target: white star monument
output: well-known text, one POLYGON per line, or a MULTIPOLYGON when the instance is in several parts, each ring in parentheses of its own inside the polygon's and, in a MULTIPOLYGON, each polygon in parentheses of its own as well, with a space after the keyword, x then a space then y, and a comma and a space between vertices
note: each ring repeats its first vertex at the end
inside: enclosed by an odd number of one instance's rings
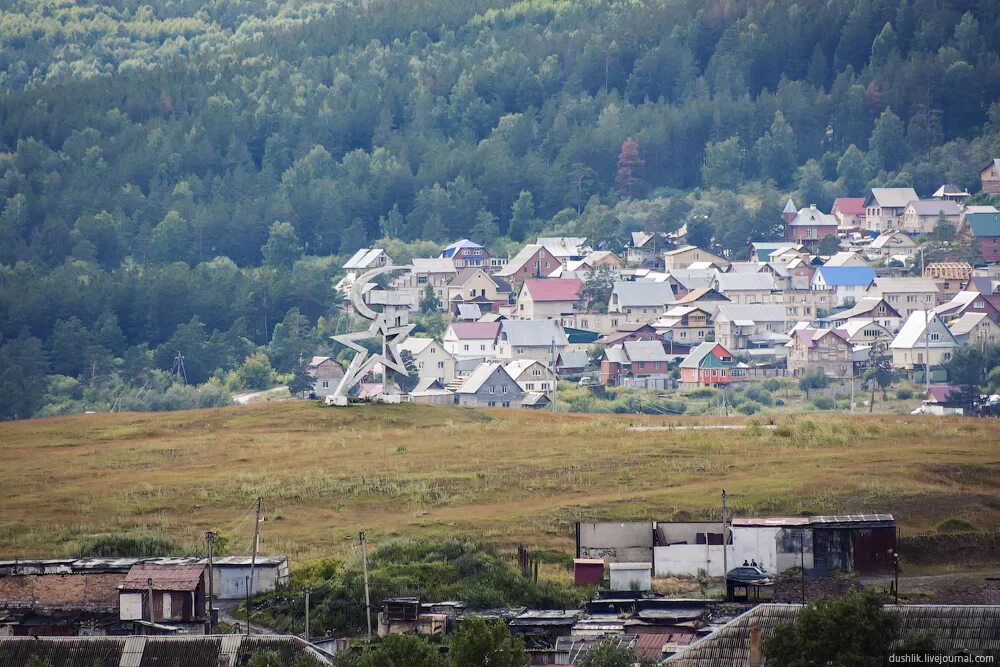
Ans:
POLYGON ((355 355, 334 393, 326 398, 327 405, 344 406, 348 404, 348 392, 353 388, 378 364, 383 367, 383 392, 378 398, 384 402, 399 403, 400 396, 393 378, 394 373, 410 376, 397 348, 398 344, 407 338, 415 325, 408 323, 408 306, 395 310, 391 309, 396 293, 379 290, 370 290, 369 297, 373 303, 383 303, 383 312, 376 311, 365 302, 364 293, 365 286, 376 276, 390 272, 410 270, 410 266, 390 266, 377 267, 363 274, 356 279, 350 293, 351 302, 358 314, 372 322, 367 330, 333 336, 332 340, 355 351, 355 355), (379 354, 372 354, 356 341, 381 337, 383 351, 379 354))

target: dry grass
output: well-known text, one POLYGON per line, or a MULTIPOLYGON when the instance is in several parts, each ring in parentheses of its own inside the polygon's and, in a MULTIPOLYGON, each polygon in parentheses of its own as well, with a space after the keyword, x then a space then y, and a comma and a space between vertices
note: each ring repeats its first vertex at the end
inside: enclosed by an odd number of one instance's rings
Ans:
POLYGON ((265 496, 264 550, 304 558, 347 552, 358 529, 367 529, 373 541, 393 535, 428 537, 462 534, 498 543, 571 548, 573 521, 583 518, 652 518, 663 520, 714 516, 719 489, 728 489, 731 506, 741 513, 818 513, 887 511, 895 513, 904 534, 928 531, 946 518, 960 518, 979 528, 1000 527, 1000 434, 995 421, 922 417, 817 416, 780 418, 774 430, 754 426, 738 431, 627 431, 628 425, 707 424, 720 419, 579 415, 407 406, 373 406, 345 409, 323 408, 310 403, 284 403, 162 414, 87 415, 0 424, 0 557, 53 556, 69 554, 77 541, 99 534, 141 532, 167 535, 183 545, 196 545, 207 528, 221 529, 236 545, 249 544, 254 497, 265 496))

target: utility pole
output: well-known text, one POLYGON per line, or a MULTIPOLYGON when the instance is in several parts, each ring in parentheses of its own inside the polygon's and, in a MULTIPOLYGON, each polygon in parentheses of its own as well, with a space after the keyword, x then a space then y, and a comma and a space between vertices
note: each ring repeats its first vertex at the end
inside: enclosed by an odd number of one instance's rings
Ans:
POLYGON ((247 622, 246 635, 249 637, 251 633, 251 625, 250 621, 251 617, 250 598, 250 582, 253 580, 249 577, 245 577, 246 587, 246 610, 247 622))
POLYGON ((805 576, 804 557, 804 552, 805 530, 800 530, 800 561, 801 593, 801 601, 802 605, 805 605, 806 601, 805 576))
POLYGON ((551 365, 550 367, 553 374, 552 410, 553 412, 557 412, 557 405, 558 377, 556 371, 555 344, 554 337, 550 344, 550 361, 551 365))
POLYGON ((207 543, 208 563, 208 590, 207 594, 208 606, 208 634, 213 635, 213 588, 214 584, 213 573, 213 564, 215 533, 212 531, 207 531, 205 535, 207 543))
POLYGON ((366 535, 364 531, 359 532, 359 540, 361 549, 363 566, 367 628, 367 638, 369 645, 372 639, 370 600, 367 557, 366 550, 366 535))
POLYGON ((311 588, 306 586, 305 591, 305 617, 304 640, 308 643, 310 640, 310 624, 309 620, 310 604, 310 596, 311 588))
POLYGON ((721 497, 721 516, 722 520, 723 570, 723 578, 727 578, 728 572, 727 543, 726 528, 726 505, 727 497, 726 490, 722 488, 721 497))
MULTIPOLYGON (((930 345, 929 347, 930 334, 929 330, 930 312, 926 308, 924 312, 925 326, 924 336, 925 342, 925 392, 930 390, 931 382, 930 378, 931 374, 930 345)), ((925 266, 924 251, 921 247, 921 275, 925 274, 925 266)))
POLYGON ((256 501, 256 515, 254 527, 254 533, 252 545, 252 550, 248 591, 248 598, 251 594, 250 588, 253 584, 253 580, 256 560, 259 543, 259 535, 262 507, 262 497, 258 497, 256 501))
POLYGON ((155 623, 153 601, 153 596, 152 579, 147 577, 147 603, 150 623, 155 623))

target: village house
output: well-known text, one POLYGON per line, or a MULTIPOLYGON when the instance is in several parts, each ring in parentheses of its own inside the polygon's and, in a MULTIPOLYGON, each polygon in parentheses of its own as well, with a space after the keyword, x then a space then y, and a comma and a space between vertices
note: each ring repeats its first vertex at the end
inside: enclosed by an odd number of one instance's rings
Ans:
POLYGON ((970 290, 966 289, 959 292, 949 301, 936 307, 934 311, 947 320, 956 319, 967 313, 985 313, 992 319, 1000 322, 1000 308, 978 290, 970 290))
POLYGON ((890 230, 875 238, 865 251, 867 257, 874 261, 887 261, 896 256, 912 257, 917 251, 917 243, 907 234, 900 231, 890 230))
POLYGON ((497 341, 500 329, 500 322, 452 322, 445 331, 442 343, 445 350, 458 360, 465 358, 474 358, 495 359, 498 353, 497 348, 497 341))
POLYGON ((508 374, 519 386, 525 392, 548 392, 555 386, 556 378, 555 374, 548 365, 538 361, 529 359, 516 359, 505 364, 504 367, 508 374))
POLYGON ((900 312, 880 296, 865 296, 856 303, 852 308, 834 313, 821 320, 826 324, 837 328, 846 322, 853 319, 870 319, 885 327, 892 332, 897 332, 903 320, 900 312))
POLYGON ((431 338, 408 337, 396 346, 400 353, 406 352, 410 354, 417 369, 417 377, 422 378, 433 378, 446 385, 456 378, 456 361, 454 355, 447 350, 443 343, 431 338))
POLYGON ((324 398, 333 394, 344 376, 344 370, 340 363, 328 356, 313 356, 306 368, 306 374, 313 380, 311 394, 319 398, 324 398))
POLYGON ((673 269, 684 269, 697 262, 709 262, 719 267, 724 269, 728 267, 729 261, 722 257, 692 245, 688 245, 676 249, 670 250, 664 253, 664 268, 667 272, 673 269))
POLYGON ((783 306, 775 304, 756 304, 744 305, 727 303, 720 305, 715 315, 715 339, 725 348, 734 352, 751 349, 783 348, 788 339, 787 333, 791 326, 791 322, 783 306))
POLYGON ((345 294, 351 290, 357 277, 363 273, 382 266, 391 265, 392 260, 383 249, 375 248, 362 248, 355 252, 342 267, 345 272, 344 277, 336 284, 335 289, 345 294))
POLYGON ((981 349, 985 346, 997 345, 1000 341, 1000 325, 985 312, 967 312, 958 318, 947 323, 949 329, 960 346, 973 346, 981 349))
POLYGON ((956 203, 960 203, 970 196, 970 192, 950 183, 943 184, 931 195, 933 199, 948 200, 956 203))
POLYGON ((879 342, 889 343, 893 338, 892 332, 886 327, 871 319, 859 318, 849 319, 836 329, 845 333, 850 344, 856 348, 861 347, 867 347, 879 342))
POLYGON ((411 311, 418 311, 420 302, 424 297, 427 286, 430 286, 442 310, 447 310, 449 305, 448 286, 458 273, 454 264, 449 258, 415 258, 411 260, 412 270, 402 274, 396 284, 396 289, 400 292, 406 294, 411 305, 411 311))
POLYGON ((966 216, 965 223, 973 239, 973 243, 977 244, 984 260, 989 263, 1000 262, 1000 213, 976 213, 966 216))
POLYGON ((459 405, 471 407, 501 407, 505 408, 520 407, 524 392, 518 384, 509 374, 501 363, 495 362, 481 363, 455 392, 455 400, 459 405))
POLYGON ((828 376, 843 378, 851 376, 853 369, 853 347, 848 340, 847 332, 837 329, 822 329, 802 328, 794 331, 788 344, 787 368, 795 377, 818 367, 828 376))
POLYGON ((569 262, 582 260, 593 250, 587 244, 587 237, 537 237, 536 244, 542 246, 552 254, 560 263, 563 267, 567 266, 569 262))
POLYGON ((973 276, 963 290, 964 291, 979 293, 987 301, 1000 310, 1000 276, 973 276))
POLYGON ((910 234, 919 235, 925 235, 933 233, 938 223, 942 220, 950 225, 954 230, 958 228, 961 210, 956 202, 949 200, 928 199, 910 202, 904 210, 901 223, 900 230, 910 234))
POLYGON ((862 197, 858 198, 835 198, 831 212, 837 222, 839 232, 847 232, 858 231, 863 227, 866 215, 865 208, 865 198, 862 197))
POLYGON ((674 245, 661 233, 651 234, 644 232, 631 232, 629 242, 626 247, 626 264, 630 266, 654 268, 662 268, 662 252, 665 247, 670 247, 674 245))
POLYGON ((1000 194, 1000 159, 993 159, 980 170, 981 188, 983 192, 991 194, 1000 194))
POLYGON ((928 364, 932 367, 941 365, 950 360, 953 350, 958 346, 958 342, 941 317, 932 311, 917 311, 910 315, 890 345, 893 367, 907 370, 924 369, 928 364))
POLYGON ((489 269, 491 254, 481 245, 473 242, 468 239, 462 239, 444 248, 440 254, 440 258, 447 259, 453 263, 455 269, 459 270, 470 267, 489 269))
POLYGON ((892 229, 899 229, 903 213, 909 203, 920 200, 913 188, 872 188, 864 199, 865 215, 864 228, 869 231, 882 232, 892 229))
POLYGON ((500 323, 501 327, 497 341, 498 356, 501 360, 532 359, 548 365, 553 364, 558 355, 567 347, 568 341, 563 327, 553 320, 505 320, 500 323))
POLYGON ((669 358, 660 341, 631 341, 605 348, 601 363, 600 384, 615 386, 623 384, 626 379, 646 378, 667 375, 669 368, 669 358))
POLYGON ((678 306, 682 305, 703 307, 710 310, 714 313, 717 306, 721 303, 729 302, 729 299, 715 289, 705 286, 690 291, 683 296, 677 298, 670 306, 678 306))
POLYGON ((834 303, 835 307, 845 306, 850 307, 857 303, 875 279, 875 271, 870 267, 829 267, 823 266, 818 268, 812 279, 811 290, 832 291, 834 295, 834 303))
POLYGON ((582 281, 578 279, 555 278, 529 279, 524 281, 516 301, 516 316, 521 319, 553 319, 560 320, 565 315, 570 315, 580 310, 583 287, 582 281))
POLYGON ((540 278, 547 277, 562 266, 559 260, 548 250, 544 246, 537 244, 527 244, 515 256, 511 258, 503 268, 495 273, 494 276, 501 278, 516 287, 529 278, 540 278))
POLYGON ((499 312, 500 308, 509 305, 511 297, 511 287, 505 280, 496 276, 490 276, 484 269, 476 267, 466 267, 457 272, 447 287, 447 296, 450 312, 457 314, 459 306, 463 304, 476 304, 482 313, 493 312, 499 312))
POLYGON ((792 242, 759 242, 755 241, 750 243, 748 247, 747 258, 748 262, 764 263, 770 261, 771 255, 777 251, 782 251, 788 249, 794 250, 800 252, 805 251, 805 246, 792 242))
POLYGON ((838 231, 838 221, 834 216, 818 210, 815 204, 810 204, 809 208, 804 208, 798 211, 793 217, 785 213, 785 241, 803 244, 808 248, 815 249, 826 236, 836 236, 838 231))
POLYGON ((628 341, 651 340, 659 340, 659 335, 655 328, 650 324, 639 322, 622 322, 611 332, 600 338, 597 342, 603 345, 608 346, 618 345, 628 341))
POLYGON ((668 309, 666 313, 655 321, 652 325, 658 335, 680 343, 689 344, 701 343, 714 329, 712 319, 713 311, 702 306, 675 306, 668 309))
POLYGON ((206 618, 205 565, 197 563, 183 564, 164 564, 139 561, 131 567, 120 588, 120 620, 138 620, 153 624, 191 624, 203 622, 206 618))
POLYGON ((935 308, 938 304, 938 286, 934 280, 920 277, 895 277, 881 276, 876 278, 875 283, 866 291, 866 296, 884 298, 901 316, 905 320, 911 313, 935 308))
POLYGON ((587 352, 580 350, 574 350, 568 349, 561 352, 557 357, 555 369, 558 376, 563 377, 580 374, 586 371, 590 364, 590 360, 587 352))
POLYGON ((785 307, 786 313, 792 320, 806 319, 811 320, 819 317, 824 313, 829 313, 835 305, 835 297, 834 292, 806 289, 787 289, 779 293, 781 299, 780 303, 785 307))
POLYGON ((695 290, 711 286, 719 271, 712 269, 687 269, 671 269, 665 280, 669 284, 675 299, 680 299, 695 290))
POLYGON ((722 343, 712 342, 703 342, 693 349, 680 363, 680 386, 685 387, 709 386, 714 387, 723 386, 746 381, 745 365, 738 362, 730 351, 722 343))
POLYGON ((822 265, 829 267, 854 266, 870 266, 857 252, 848 250, 846 251, 839 251, 830 256, 822 265))
POLYGON ((781 294, 776 287, 773 275, 764 272, 749 274, 735 274, 731 273, 719 274, 712 285, 713 288, 725 296, 734 304, 751 304, 780 302, 782 298, 781 294))
POLYGON ((669 282, 657 282, 639 281, 633 282, 615 281, 612 290, 608 306, 608 313, 621 313, 627 320, 648 323, 658 318, 665 310, 665 304, 673 301, 675 295, 669 282))

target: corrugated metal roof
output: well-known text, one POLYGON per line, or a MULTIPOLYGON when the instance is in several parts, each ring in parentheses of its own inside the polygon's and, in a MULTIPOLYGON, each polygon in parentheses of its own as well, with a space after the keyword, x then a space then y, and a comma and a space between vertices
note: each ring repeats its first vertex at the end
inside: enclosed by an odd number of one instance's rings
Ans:
POLYGON ((171 565, 141 562, 132 566, 127 575, 122 585, 123 590, 145 590, 151 578, 153 590, 180 591, 191 591, 196 588, 204 575, 205 565, 201 564, 179 564, 171 565))
POLYGON ((504 320, 500 323, 501 329, 501 340, 507 341, 511 346, 520 347, 547 347, 553 344, 558 348, 566 346, 568 343, 564 329, 554 320, 504 320))
POLYGON ((542 302, 577 301, 583 288, 583 282, 576 278, 544 278, 542 279, 529 279, 524 281, 523 289, 529 293, 533 301, 542 302))
POLYGON ((612 291, 612 303, 616 303, 622 307, 640 307, 644 306, 661 307, 673 300, 673 294, 670 284, 666 282, 641 281, 635 282, 615 281, 612 291))
MULTIPOLYGON (((979 654, 1000 655, 1000 606, 988 605, 886 605, 885 609, 898 615, 902 637, 926 634, 933 639, 937 650, 951 654, 963 651, 979 654)), ((712 634, 666 660, 664 664, 686 667, 745 667, 749 661, 751 627, 760 628, 762 644, 773 635, 777 626, 794 620, 802 606, 785 604, 762 604, 741 615, 712 634)))

